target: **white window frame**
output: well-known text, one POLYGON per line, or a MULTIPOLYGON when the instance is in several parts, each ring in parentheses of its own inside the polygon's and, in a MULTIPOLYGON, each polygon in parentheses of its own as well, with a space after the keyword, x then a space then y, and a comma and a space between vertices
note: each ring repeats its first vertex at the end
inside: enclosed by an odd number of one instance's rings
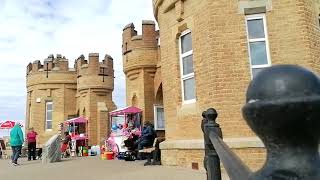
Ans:
MULTIPOLYGON (((183 75, 183 58, 189 56, 189 55, 193 55, 193 49, 189 51, 182 54, 182 43, 181 45, 182 38, 181 40, 182 36, 183 36, 188 34, 192 32, 189 29, 182 32, 179 38, 179 52, 180 70, 180 74, 182 95, 182 103, 184 104, 188 104, 195 103, 196 101, 196 94, 194 99, 186 100, 184 98, 184 80, 189 80, 187 79, 195 78, 194 72, 194 68, 193 70, 193 73, 190 73, 186 75, 183 75)), ((193 69, 194 67, 194 62, 193 64, 193 69)), ((192 61, 194 58, 193 56, 192 61)), ((194 92, 196 93, 196 91, 194 92)))
MULTIPOLYGON (((165 130, 165 127, 163 128, 158 128, 158 124, 157 113, 157 109, 160 108, 164 109, 164 107, 160 105, 154 105, 154 124, 155 130, 165 130)), ((165 118, 164 121, 165 123, 165 118)), ((163 125, 165 126, 165 124, 163 125)))
POLYGON ((48 131, 52 131, 53 129, 53 125, 52 121, 53 123, 53 102, 52 101, 48 101, 47 103, 46 101, 45 108, 45 130, 48 131), (50 120, 48 120, 47 115, 49 111, 52 113, 52 117, 51 115, 52 119, 50 120), (47 122, 51 122, 52 124, 52 127, 51 129, 48 129, 47 126, 47 122), (52 106, 52 110, 48 110, 47 108, 48 104, 51 104, 52 106))
POLYGON ((269 43, 268 36, 267 26, 266 15, 264 14, 255 14, 253 15, 247 15, 246 18, 247 39, 248 43, 248 50, 250 67, 251 79, 253 79, 253 69, 259 69, 269 67, 272 65, 270 53, 269 43), (250 42, 265 42, 266 46, 267 64, 257 65, 252 65, 251 55, 250 46, 250 42), (264 32, 265 36, 264 38, 260 38, 250 39, 249 35, 248 22, 250 20, 259 20, 257 19, 261 19, 263 20, 264 32))

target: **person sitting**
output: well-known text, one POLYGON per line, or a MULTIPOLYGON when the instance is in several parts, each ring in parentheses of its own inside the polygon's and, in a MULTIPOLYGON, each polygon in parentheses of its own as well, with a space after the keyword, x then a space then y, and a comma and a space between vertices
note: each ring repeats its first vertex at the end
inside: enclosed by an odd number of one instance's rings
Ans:
POLYGON ((70 147, 71 137, 68 132, 65 132, 65 137, 62 142, 61 151, 61 153, 62 151, 65 157, 66 157, 70 156, 69 152, 67 152, 68 147, 70 147))
MULTIPOLYGON (((148 121, 147 120, 144 124, 144 125, 143 129, 141 133, 141 137, 137 140, 135 144, 137 145, 138 149, 138 151, 143 149, 144 148, 151 147, 153 144, 154 140, 156 137, 156 133, 154 129, 152 124, 148 121)), ((138 155, 138 159, 141 158, 141 154, 139 152, 138 155)))

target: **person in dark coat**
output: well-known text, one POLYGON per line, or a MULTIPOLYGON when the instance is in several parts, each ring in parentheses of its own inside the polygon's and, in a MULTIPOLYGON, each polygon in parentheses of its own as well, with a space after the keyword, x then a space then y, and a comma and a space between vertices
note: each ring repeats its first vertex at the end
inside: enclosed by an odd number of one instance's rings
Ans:
POLYGON ((143 129, 141 133, 141 137, 139 138, 137 142, 138 146, 138 150, 140 150, 144 148, 145 147, 149 147, 153 145, 154 140, 156 137, 156 133, 152 125, 149 121, 146 121, 144 124, 144 125, 143 129))

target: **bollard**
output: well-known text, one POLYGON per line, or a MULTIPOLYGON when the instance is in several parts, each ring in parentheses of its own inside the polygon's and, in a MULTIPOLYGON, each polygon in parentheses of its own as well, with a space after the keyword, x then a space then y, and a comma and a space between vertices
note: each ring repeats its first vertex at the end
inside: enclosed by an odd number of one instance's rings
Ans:
MULTIPOLYGON (((207 135, 206 149, 207 147, 207 160, 206 164, 207 168, 207 176, 208 180, 221 180, 221 175, 220 160, 218 155, 213 145, 210 141, 210 139, 207 135)), ((220 128, 218 123, 215 122, 216 119, 218 115, 215 109, 211 108, 209 108, 206 112, 205 114, 207 121, 205 125, 206 130, 207 129, 210 129, 210 131, 215 133, 216 136, 222 139, 222 133, 221 128, 220 128)))

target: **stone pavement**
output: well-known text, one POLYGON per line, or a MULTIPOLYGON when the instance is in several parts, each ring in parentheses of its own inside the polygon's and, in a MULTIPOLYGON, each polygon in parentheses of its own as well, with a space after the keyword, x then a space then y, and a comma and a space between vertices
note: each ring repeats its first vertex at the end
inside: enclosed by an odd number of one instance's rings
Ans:
POLYGON ((104 179, 113 180, 156 180, 206 180, 205 172, 174 167, 154 166, 143 166, 144 161, 129 162, 116 160, 109 161, 100 159, 96 157, 87 157, 85 158, 79 158, 65 159, 61 162, 46 165, 42 165, 40 161, 26 161, 26 158, 19 159, 21 166, 12 166, 9 162, 9 160, 0 160, 0 179, 3 180, 62 180, 66 179, 83 180, 106 180, 104 179))

